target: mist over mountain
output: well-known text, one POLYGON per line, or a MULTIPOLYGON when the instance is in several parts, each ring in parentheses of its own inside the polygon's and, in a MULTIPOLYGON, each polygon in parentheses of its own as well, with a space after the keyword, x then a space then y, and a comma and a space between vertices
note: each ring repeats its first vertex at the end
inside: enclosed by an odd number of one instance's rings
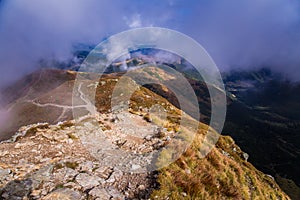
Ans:
POLYGON ((160 26, 176 30, 188 35, 204 46, 215 61, 221 71, 233 69, 249 69, 263 67, 267 67, 284 74, 291 80, 299 80, 299 67, 300 39, 298 34, 300 30, 299 1, 295 0, 237 1, 230 2, 226 1, 185 1, 179 0, 157 1, 118 0, 110 1, 106 0, 98 1, 94 0, 76 1, 67 0, 63 1, 55 0, 47 1, 29 0, 25 2, 3 0, 0 4, 0 65, 3 72, 0 76, 0 85, 14 81, 25 73, 29 73, 40 67, 39 59, 51 59, 61 61, 69 59, 71 55, 73 45, 79 42, 97 44, 111 35, 132 28, 150 26, 160 26))

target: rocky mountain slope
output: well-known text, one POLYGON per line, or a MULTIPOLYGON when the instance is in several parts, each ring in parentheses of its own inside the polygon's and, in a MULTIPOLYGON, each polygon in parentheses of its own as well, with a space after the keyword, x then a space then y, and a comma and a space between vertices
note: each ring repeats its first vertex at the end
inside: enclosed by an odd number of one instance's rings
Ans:
MULTIPOLYGON (((221 136, 217 144, 207 156, 202 159, 201 145, 209 127, 201 123, 197 132, 190 145, 185 149, 184 153, 171 164, 153 171, 138 171, 141 166, 137 165, 132 158, 126 162, 126 156, 110 152, 128 152, 132 155, 144 155, 148 153, 158 152, 157 157, 144 157, 151 158, 150 166, 159 166, 170 155, 167 150, 169 146, 181 148, 182 134, 183 130, 179 126, 180 119, 182 112, 164 98, 144 87, 136 91, 131 98, 129 109, 118 112, 112 112, 110 105, 110 98, 114 87, 119 80, 120 74, 105 75, 96 85, 96 107, 99 113, 95 115, 88 115, 76 120, 68 120, 68 116, 72 119, 70 99, 73 91, 75 72, 52 70, 46 70, 41 73, 44 77, 37 80, 27 78, 19 85, 18 92, 22 87, 29 88, 18 94, 11 89, 8 104, 12 111, 16 108, 14 104, 19 105, 17 112, 20 119, 14 127, 26 124, 25 117, 30 115, 28 125, 20 128, 14 136, 0 144, 0 195, 2 199, 169 199, 290 199, 279 187, 273 178, 260 172, 247 161, 248 155, 239 148, 229 136, 221 136), (161 105, 167 113, 165 117, 149 110, 153 104, 161 105), (52 120, 47 121, 47 116, 56 115, 52 120), (21 106, 29 104, 30 108, 21 106), (44 112, 39 110, 46 107, 44 112), (134 128, 138 125, 139 129, 134 128)), ((94 80, 88 80, 82 84, 78 93, 89 90, 94 80)), ((79 109, 87 109, 84 101, 79 109)))
MULTIPOLYGON (((232 137, 240 147, 251 155, 250 160, 256 167, 264 172, 272 175, 283 189, 294 199, 300 199, 299 175, 300 153, 299 139, 300 123, 300 115, 299 111, 300 105, 300 91, 299 83, 290 82, 279 75, 267 69, 261 69, 250 71, 234 71, 230 73, 224 74, 224 82, 226 87, 228 100, 227 113, 226 120, 224 126, 223 133, 232 137)), ((201 122, 207 123, 209 121, 210 109, 210 101, 208 92, 206 86, 203 82, 196 80, 187 73, 188 79, 198 98, 199 106, 201 113, 201 122)), ((173 104, 177 106, 177 102, 170 93, 163 91, 160 86, 146 86, 146 87, 169 100, 173 104)), ((177 68, 175 63, 173 67, 177 68)))
POLYGON ((7 139, 22 126, 39 122, 57 123, 61 120, 71 119, 72 115, 71 111, 72 105, 72 91, 75 74, 67 71, 57 70, 41 70, 26 76, 11 86, 7 88, 2 92, 3 97, 1 104, 5 106, 7 110, 7 119, 5 122, 5 126, 0 126, 1 133, 0 140, 7 139))

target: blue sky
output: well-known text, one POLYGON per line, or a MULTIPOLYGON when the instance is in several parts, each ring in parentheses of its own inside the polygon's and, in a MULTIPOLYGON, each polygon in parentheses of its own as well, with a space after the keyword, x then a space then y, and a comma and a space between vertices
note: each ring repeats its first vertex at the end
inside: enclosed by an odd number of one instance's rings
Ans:
POLYGON ((292 80, 300 80, 300 6, 299 1, 294 0, 168 0, 47 0, 2 0, 0 7, 0 65, 3 72, 0 76, 0 83, 3 84, 37 68, 36 62, 42 58, 52 58, 61 60, 68 59, 73 43, 91 43, 98 44, 104 38, 121 31, 137 27, 156 26, 174 29, 188 35, 200 43, 209 53, 222 71, 237 68, 246 69, 264 66, 269 66, 275 70, 287 74, 292 80))

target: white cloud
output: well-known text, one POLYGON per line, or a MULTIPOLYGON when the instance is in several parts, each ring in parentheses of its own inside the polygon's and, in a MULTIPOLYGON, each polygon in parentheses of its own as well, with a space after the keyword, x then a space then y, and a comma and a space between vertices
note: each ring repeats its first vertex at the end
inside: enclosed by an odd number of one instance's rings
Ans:
POLYGON ((135 28, 142 27, 141 15, 139 14, 134 14, 129 20, 128 17, 124 17, 124 19, 126 23, 129 28, 135 28))

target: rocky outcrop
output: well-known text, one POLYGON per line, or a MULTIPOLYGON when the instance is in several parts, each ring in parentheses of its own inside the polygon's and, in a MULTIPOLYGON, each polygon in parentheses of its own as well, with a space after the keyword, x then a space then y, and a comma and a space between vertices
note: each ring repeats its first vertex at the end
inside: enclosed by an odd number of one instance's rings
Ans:
MULTIPOLYGON (((75 126, 74 121, 70 121, 53 125, 38 124, 23 127, 19 130, 23 134, 17 134, 14 139, 5 141, 0 144, 0 151, 2 155, 0 165, 0 182, 1 186, 0 193, 2 199, 23 199, 25 198, 34 199, 121 199, 138 197, 139 198, 148 198, 152 190, 157 187, 155 182, 156 176, 155 172, 135 173, 124 172, 108 163, 104 163, 94 158, 82 143, 79 134, 89 129, 92 121, 96 118, 85 118, 82 126, 75 126)), ((121 139, 114 136, 111 146, 119 146, 114 142, 121 139)), ((109 119, 107 123, 112 123, 108 115, 103 116, 105 119, 109 119)), ((113 130, 106 130, 107 133, 113 130)), ((141 116, 140 120, 144 121, 141 116)))

